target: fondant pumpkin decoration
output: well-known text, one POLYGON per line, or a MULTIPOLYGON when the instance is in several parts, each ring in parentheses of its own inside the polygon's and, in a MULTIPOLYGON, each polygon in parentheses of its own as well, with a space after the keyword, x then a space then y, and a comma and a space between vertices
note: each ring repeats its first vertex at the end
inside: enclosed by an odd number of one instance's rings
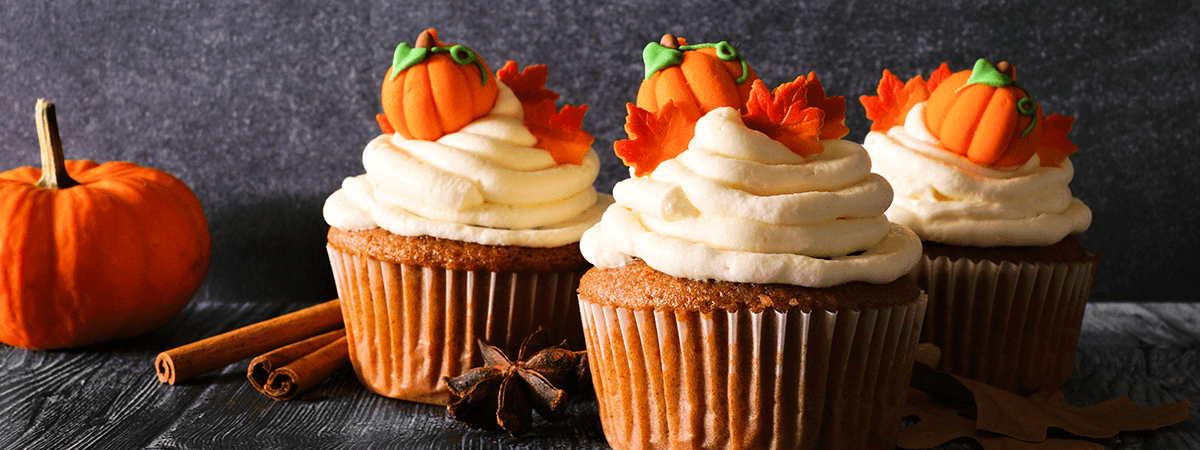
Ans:
MULTIPOLYGON (((748 101, 743 106, 748 111, 740 115, 746 127, 761 132, 770 138, 781 143, 797 155, 806 157, 823 152, 822 140, 839 139, 850 132, 845 125, 845 98, 840 96, 828 97, 814 72, 799 77, 770 91, 761 80, 754 79, 748 101)), ((631 103, 627 104, 628 113, 625 126, 629 138, 614 142, 614 152, 627 166, 634 168, 634 175, 640 177, 650 174, 664 161, 674 158, 686 150, 695 133, 695 122, 687 120, 674 102, 668 102, 659 111, 651 112, 631 103)))
POLYGON ((710 110, 722 107, 734 107, 744 114, 753 81, 758 79, 754 71, 732 45, 724 41, 714 44, 689 45, 668 33, 657 43, 651 42, 644 48, 645 78, 639 89, 636 106, 654 113, 664 107, 667 102, 674 102, 688 121, 694 122, 710 110))
POLYGON ((925 110, 926 125, 931 134, 939 139, 946 149, 964 156, 978 164, 1005 167, 1021 165, 1035 153, 1041 137, 1042 110, 1027 91, 1014 82, 1015 69, 1005 61, 996 66, 984 59, 979 59, 972 70, 954 73, 932 91, 925 110))
POLYGON ((189 302, 206 275, 210 254, 210 238, 205 214, 197 198, 182 181, 164 172, 123 162, 64 161, 52 105, 39 99, 37 115, 42 152, 42 171, 27 166, 0 174, 0 293, 0 342, 29 349, 52 349, 82 346, 141 334, 167 323, 189 302))
POLYGON ((381 97, 384 113, 376 117, 384 133, 398 133, 406 138, 432 141, 457 130, 488 113, 494 105, 499 90, 488 65, 473 51, 462 45, 446 45, 437 40, 436 30, 430 29, 421 33, 412 47, 407 43, 400 43, 394 52, 393 63, 383 81, 381 97))
POLYGON ((929 133, 938 139, 944 149, 963 156, 977 164, 1001 168, 1019 167, 1025 164, 1036 154, 1042 167, 1057 167, 1078 149, 1067 136, 1073 124, 1073 118, 1054 114, 1043 117, 1042 108, 1024 88, 1014 82, 1015 70, 1008 62, 994 65, 984 59, 979 59, 972 70, 951 74, 945 63, 932 73, 927 84, 919 75, 902 84, 891 72, 885 70, 878 86, 877 95, 860 97, 868 118, 872 120, 871 131, 886 133, 893 127, 904 125, 907 115, 915 105, 925 102, 924 120, 929 133))

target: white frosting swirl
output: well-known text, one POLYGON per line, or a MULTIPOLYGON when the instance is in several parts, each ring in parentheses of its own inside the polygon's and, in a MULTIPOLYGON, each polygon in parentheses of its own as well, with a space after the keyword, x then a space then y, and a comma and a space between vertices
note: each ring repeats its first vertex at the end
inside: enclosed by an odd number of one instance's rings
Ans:
POLYGON ((1073 197, 1068 184, 1073 177, 1073 166, 1068 158, 1058 167, 1041 167, 1036 155, 1022 167, 1004 170, 982 166, 943 148, 927 129, 924 122, 925 102, 912 107, 903 126, 896 126, 884 133, 870 132, 863 141, 877 172, 887 178, 895 190, 896 196, 886 214, 889 219, 909 227, 923 239, 953 245, 986 247, 995 246, 1042 246, 1054 244, 1068 235, 1084 231, 1090 224, 1092 211, 1078 199, 1073 197))
POLYGON ((889 223, 883 213, 891 202, 892 190, 883 178, 870 172, 870 160, 860 145, 844 140, 823 140, 824 151, 804 159, 760 132, 745 127, 736 109, 719 107, 700 119, 688 149, 675 158, 661 163, 649 176, 624 180, 614 187, 615 204, 608 208, 599 224, 586 232, 580 243, 584 256, 598 268, 622 266, 636 256, 655 269, 676 277, 750 283, 781 283, 813 287, 827 287, 853 281, 888 283, 908 272, 921 254, 919 239, 904 227, 889 223))
POLYGON ((599 157, 590 149, 580 165, 556 163, 548 151, 532 147, 538 140, 524 127, 522 106, 510 88, 497 80, 499 91, 495 105, 489 114, 435 141, 409 140, 397 133, 378 136, 365 147, 363 158, 366 174, 345 179, 341 188, 327 199, 322 213, 329 225, 346 230, 359 230, 381 227, 395 234, 409 236, 425 235, 488 245, 509 245, 539 247, 554 247, 578 241, 584 231, 597 221, 612 198, 597 193, 592 184, 599 172, 599 157))

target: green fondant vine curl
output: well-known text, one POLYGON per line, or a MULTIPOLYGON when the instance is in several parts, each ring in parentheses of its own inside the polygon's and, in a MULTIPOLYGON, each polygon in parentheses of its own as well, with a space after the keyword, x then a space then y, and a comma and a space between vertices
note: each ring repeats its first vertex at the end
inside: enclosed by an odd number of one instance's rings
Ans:
POLYGON ((1021 132, 1021 137, 1028 135, 1035 127, 1037 120, 1036 114, 1037 104, 1028 90, 1016 83, 1012 77, 1002 72, 994 65, 985 59, 980 57, 976 62, 968 79, 961 89, 971 85, 979 84, 997 88, 1012 86, 1021 90, 1027 96, 1017 101, 1016 105, 1017 111, 1021 116, 1031 117, 1030 124, 1021 132))
POLYGON ((667 47, 655 42, 648 43, 643 51, 643 57, 645 68, 645 79, 649 79, 652 75, 665 68, 681 64, 683 60, 683 52, 703 48, 715 48, 718 57, 724 61, 738 60, 741 66, 742 74, 735 82, 739 84, 745 82, 749 75, 748 64, 736 49, 725 40, 718 43, 710 43, 682 46, 676 49, 667 47))
POLYGON ((389 79, 393 79, 401 72, 423 61, 432 54, 443 53, 448 53, 452 60, 461 65, 474 64, 480 71, 482 85, 486 86, 488 77, 487 70, 475 52, 460 44, 449 46, 436 46, 428 49, 424 48, 415 48, 407 43, 400 43, 394 52, 392 73, 389 79))

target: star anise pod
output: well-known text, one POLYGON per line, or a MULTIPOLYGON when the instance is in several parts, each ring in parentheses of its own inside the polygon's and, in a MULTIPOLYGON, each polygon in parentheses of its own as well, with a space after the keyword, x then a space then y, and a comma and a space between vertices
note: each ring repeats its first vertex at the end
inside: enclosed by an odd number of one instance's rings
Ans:
POLYGON ((565 343, 543 349, 526 358, 532 349, 541 347, 544 340, 540 327, 523 341, 516 361, 512 361, 499 348, 477 341, 486 366, 472 369, 458 377, 444 377, 449 389, 458 399, 447 406, 448 413, 455 419, 480 428, 501 428, 516 437, 526 431, 532 422, 531 407, 547 420, 555 420, 566 407, 569 395, 577 395, 591 386, 586 351, 572 351, 564 348, 565 343))

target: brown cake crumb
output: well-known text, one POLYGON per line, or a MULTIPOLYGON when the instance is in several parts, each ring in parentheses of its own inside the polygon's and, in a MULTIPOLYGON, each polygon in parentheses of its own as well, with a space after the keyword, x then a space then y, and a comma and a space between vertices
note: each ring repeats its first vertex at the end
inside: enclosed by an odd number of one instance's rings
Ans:
POLYGON ((945 256, 953 261, 963 258, 967 258, 974 262, 985 260, 996 262, 1042 262, 1046 263, 1075 262, 1100 258, 1086 252, 1074 235, 1069 235, 1057 243, 1047 246, 1015 246, 977 247, 950 245, 927 241, 922 242, 925 255, 931 259, 945 256))
POLYGON ((484 270, 501 273, 551 273, 586 270, 591 265, 582 257, 577 242, 557 247, 545 248, 493 245, 484 245, 429 236, 400 236, 379 228, 357 231, 349 231, 331 227, 327 235, 328 243, 339 251, 397 264, 406 264, 466 271, 484 270))
POLYGON ((783 284, 763 284, 677 278, 652 268, 639 258, 625 265, 607 269, 593 268, 582 277, 579 290, 580 297, 590 302, 639 310, 650 309, 662 309, 692 311, 711 311, 719 308, 732 311, 747 307, 756 313, 771 307, 781 312, 797 307, 805 311, 817 310, 836 311, 883 307, 910 302, 920 297, 920 290, 911 275, 906 275, 890 283, 878 285, 864 282, 854 282, 826 288, 812 288, 783 284))

